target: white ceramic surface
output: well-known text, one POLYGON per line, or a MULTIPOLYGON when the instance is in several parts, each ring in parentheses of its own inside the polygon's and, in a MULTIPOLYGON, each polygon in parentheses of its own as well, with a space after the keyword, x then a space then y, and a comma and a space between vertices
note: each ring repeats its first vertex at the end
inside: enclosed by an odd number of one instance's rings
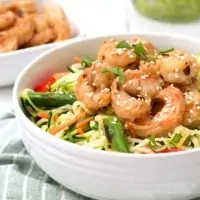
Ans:
POLYGON ((182 152, 166 154, 144 155, 139 155, 118 153, 106 152, 79 146, 59 139, 41 130, 32 123, 23 113, 20 107, 19 98, 20 91, 28 87, 33 87, 52 73, 64 70, 66 65, 72 63, 73 56, 84 56, 95 57, 101 43, 107 38, 128 39, 137 36, 150 40, 157 46, 162 49, 174 47, 186 49, 193 53, 200 52, 200 40, 195 38, 181 36, 161 33, 138 33, 134 34, 113 35, 88 39, 78 39, 75 41, 71 41, 66 44, 49 51, 43 54, 32 62, 20 75, 15 84, 13 95, 13 99, 14 107, 20 131, 24 142, 29 152, 34 158, 40 167, 45 171, 53 178, 66 187, 88 196, 102 200, 172 200, 188 200, 195 197, 200 196, 200 151, 199 149, 182 152))
MULTIPOLYGON (((70 40, 66 40, 66 41, 59 42, 48 44, 43 45, 15 51, 6 53, 1 53, 0 56, 0 68, 2 73, 0 73, 0 87, 10 85, 14 83, 17 77, 22 70, 26 66, 35 58, 44 52, 63 43, 65 43, 69 41, 70 40)), ((63 9, 66 16, 68 16, 71 26, 72 31, 71 38, 75 38, 79 37, 84 36, 85 33, 83 32, 68 14, 66 7, 65 9, 63 9)), ((47 0, 39 0, 37 1, 40 5, 43 4, 47 4, 47 0)), ((56 3, 62 7, 62 5, 60 5, 59 0, 57 3, 56 0, 55 1, 56 3)), ((9 2, 9 0, 4 1, 9 2)))

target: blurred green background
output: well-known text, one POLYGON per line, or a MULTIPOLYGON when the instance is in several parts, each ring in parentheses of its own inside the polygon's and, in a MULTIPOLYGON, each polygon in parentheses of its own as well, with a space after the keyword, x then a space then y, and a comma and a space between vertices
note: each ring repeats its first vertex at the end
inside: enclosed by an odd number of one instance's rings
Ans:
POLYGON ((161 21, 166 21, 174 23, 186 23, 194 21, 200 19, 200 0, 134 0, 132 1, 137 10, 143 15, 150 18, 161 21))

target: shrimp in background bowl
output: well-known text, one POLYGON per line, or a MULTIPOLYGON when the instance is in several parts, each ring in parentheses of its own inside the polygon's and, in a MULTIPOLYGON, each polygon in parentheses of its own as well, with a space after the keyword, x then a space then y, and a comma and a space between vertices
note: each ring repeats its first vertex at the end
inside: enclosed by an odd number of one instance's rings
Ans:
MULTIPOLYGON (((74 63, 68 66, 66 72, 53 74, 49 79, 33 88, 27 88, 23 90, 20 97, 24 112, 28 118, 32 120, 37 126, 48 133, 67 141, 75 144, 105 151, 142 154, 149 153, 166 153, 197 148, 200 146, 200 99, 199 86, 200 80, 199 76, 200 72, 199 56, 191 54, 184 49, 172 49, 161 50, 152 42, 140 38, 134 37, 129 40, 122 40, 112 39, 105 40, 100 46, 95 58, 79 57, 74 58, 74 63)), ((51 16, 50 26, 56 26, 55 21, 57 18, 62 19, 63 15, 50 12, 50 10, 46 10, 46 14, 51 16)))
POLYGON ((2 47, 0 53, 8 52, 26 48, 38 46, 46 44, 54 43, 70 39, 72 32, 70 22, 64 12, 62 8, 56 3, 51 2, 50 4, 43 3, 37 6, 37 0, 12 0, 12 1, 5 3, 0 4, 0 37, 4 39, 4 40, 0 39, 0 44, 2 47), (5 39, 10 37, 17 37, 17 43, 18 44, 14 45, 16 40, 12 43, 8 42, 8 39, 5 42, 5 39), (11 44, 14 46, 11 49, 11 44), (8 45, 6 48, 6 44, 8 45))

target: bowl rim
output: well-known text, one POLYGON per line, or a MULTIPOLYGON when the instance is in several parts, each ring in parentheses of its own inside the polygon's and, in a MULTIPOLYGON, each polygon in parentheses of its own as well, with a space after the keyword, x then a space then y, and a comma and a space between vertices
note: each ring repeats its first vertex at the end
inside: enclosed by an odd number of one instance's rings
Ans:
POLYGON ((31 120, 27 118, 21 108, 18 96, 18 88, 24 76, 34 64, 44 57, 51 55, 54 52, 66 47, 77 43, 86 42, 90 42, 94 40, 104 39, 109 38, 113 38, 119 36, 131 36, 138 35, 147 37, 150 36, 156 36, 169 37, 173 39, 177 39, 177 38, 188 41, 188 43, 191 41, 198 41, 200 44, 200 38, 196 37, 189 36, 176 33, 177 34, 166 32, 140 32, 136 31, 138 32, 133 32, 113 34, 105 34, 100 36, 96 36, 83 38, 76 38, 75 40, 71 40, 67 42, 46 51, 37 57, 28 64, 28 66, 23 69, 19 75, 14 85, 12 96, 13 103, 14 109, 16 116, 19 120, 24 122, 33 132, 38 132, 43 139, 49 144, 46 145, 54 144, 53 147, 65 146, 72 149, 77 152, 81 151, 85 154, 88 154, 96 156, 100 155, 108 159, 112 157, 125 158, 137 158, 144 159, 161 158, 169 157, 190 155, 196 153, 200 153, 200 148, 176 152, 165 153, 143 154, 126 153, 118 152, 113 152, 98 150, 79 145, 65 141, 59 138, 52 135, 36 126, 31 120))

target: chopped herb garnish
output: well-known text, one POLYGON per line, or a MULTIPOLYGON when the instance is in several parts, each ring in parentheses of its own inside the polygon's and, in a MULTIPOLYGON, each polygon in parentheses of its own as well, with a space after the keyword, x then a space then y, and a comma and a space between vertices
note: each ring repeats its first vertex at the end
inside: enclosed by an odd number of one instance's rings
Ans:
POLYGON ((129 50, 133 50, 136 54, 136 55, 142 59, 148 61, 152 61, 156 59, 152 57, 148 54, 148 53, 144 47, 142 43, 139 43, 135 45, 131 45, 131 44, 123 40, 124 41, 119 42, 116 47, 117 48, 124 48, 129 50))
POLYGON ((98 123, 94 121, 91 121, 90 124, 90 128, 93 130, 98 130, 98 123))
POLYGON ((129 43, 124 40, 122 41, 121 41, 117 44, 116 48, 124 48, 129 50, 133 49, 133 46, 129 43))
POLYGON ((151 149, 155 152, 159 152, 165 149, 167 147, 164 145, 158 145, 156 142, 155 135, 151 135, 148 139, 149 139, 149 143, 148 144, 151 149))
POLYGON ((146 61, 152 61, 156 59, 152 57, 148 54, 148 53, 144 47, 142 43, 137 43, 139 44, 134 45, 135 50, 134 50, 137 56, 146 61))
POLYGON ((145 49, 142 43, 139 43, 134 46, 135 48, 135 53, 139 56, 143 55, 141 56, 147 56, 148 54, 148 53, 145 49))
POLYGON ((81 65, 86 68, 90 67, 92 64, 94 60, 86 58, 83 58, 81 62, 81 65))
POLYGON ((101 72, 103 73, 106 72, 110 72, 119 77, 119 81, 122 83, 124 83, 125 79, 124 73, 122 68, 114 67, 111 67, 107 68, 103 68, 101 72))
POLYGON ((177 147, 176 146, 182 137, 183 136, 179 133, 178 133, 174 134, 174 136, 169 140, 169 144, 173 146, 173 147, 177 147))
POLYGON ((156 136, 152 135, 148 138, 149 140, 148 146, 149 145, 154 151, 158 146, 156 143, 155 137, 156 136))
POLYGON ((174 51, 174 48, 169 48, 171 49, 164 50, 160 50, 159 52, 160 54, 164 54, 174 51))

